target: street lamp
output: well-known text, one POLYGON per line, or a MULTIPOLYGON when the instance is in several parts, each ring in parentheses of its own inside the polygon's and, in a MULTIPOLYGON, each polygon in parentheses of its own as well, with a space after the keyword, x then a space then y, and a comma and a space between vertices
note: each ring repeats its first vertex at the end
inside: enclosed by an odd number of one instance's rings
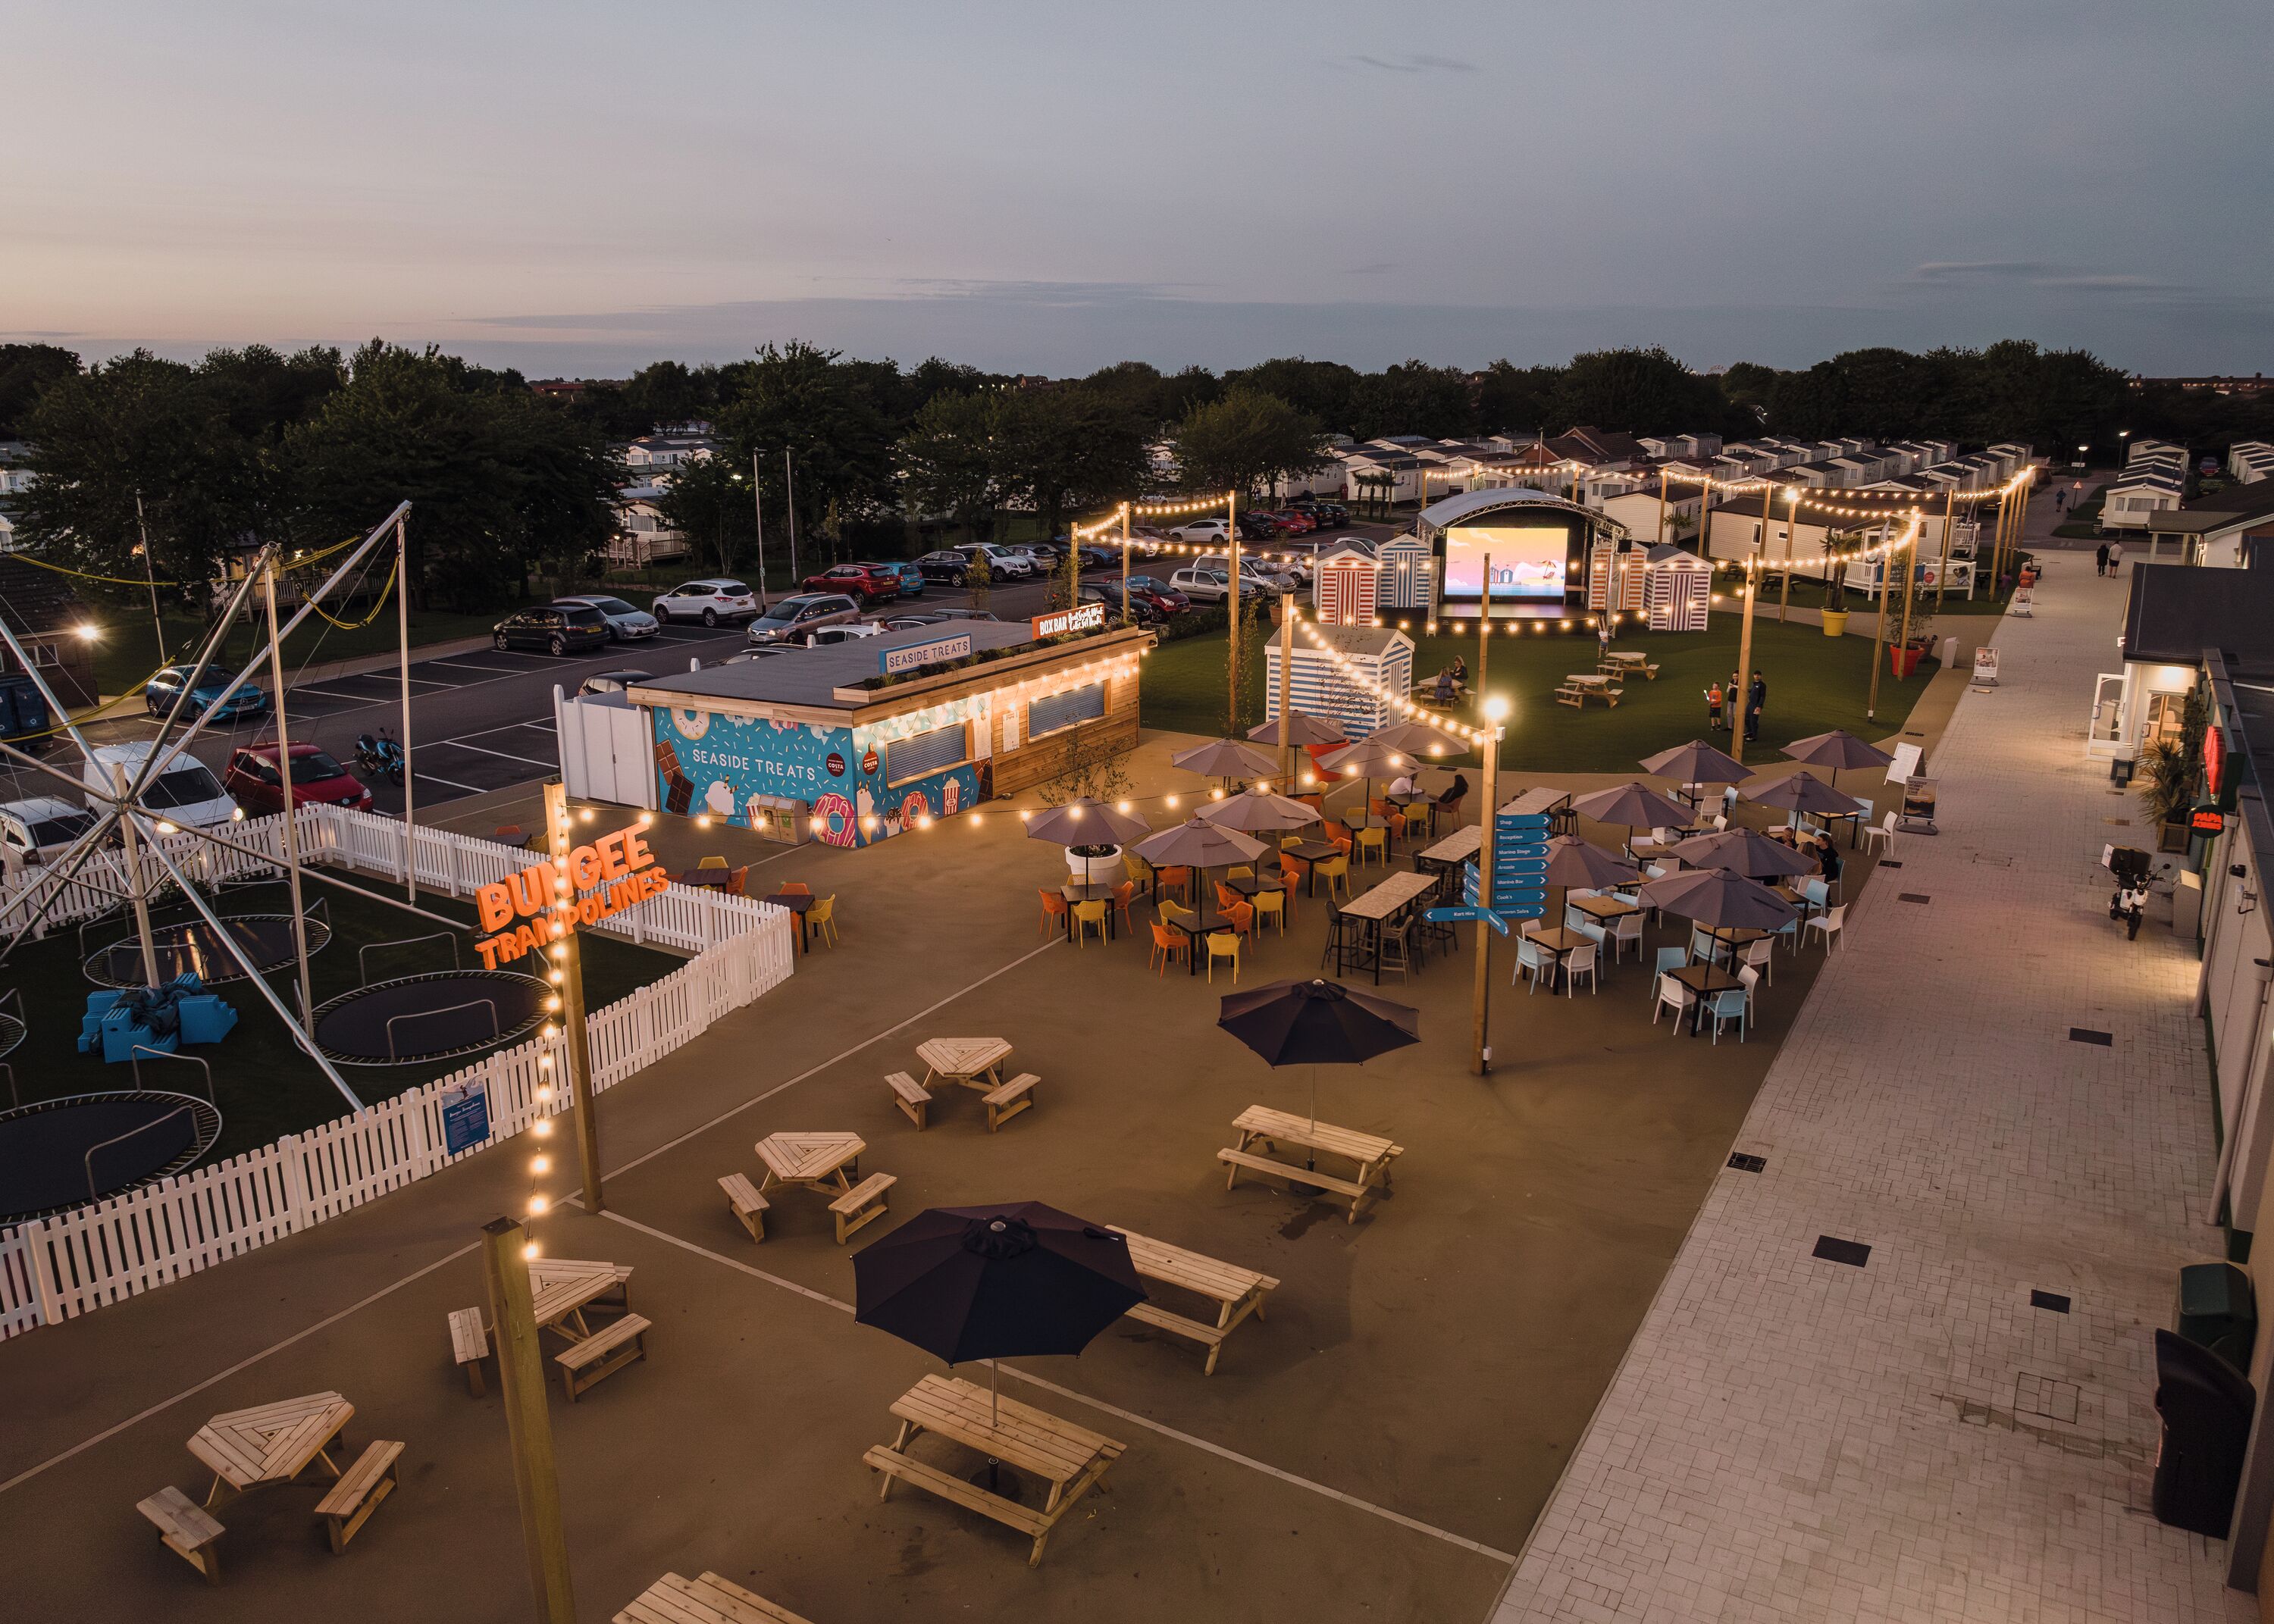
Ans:
POLYGON ((2117 466, 2120 472, 2127 466, 2126 454, 2127 449, 2126 443, 2128 440, 2131 431, 2126 430, 2118 432, 2119 447, 2119 456, 2117 460, 2117 466))

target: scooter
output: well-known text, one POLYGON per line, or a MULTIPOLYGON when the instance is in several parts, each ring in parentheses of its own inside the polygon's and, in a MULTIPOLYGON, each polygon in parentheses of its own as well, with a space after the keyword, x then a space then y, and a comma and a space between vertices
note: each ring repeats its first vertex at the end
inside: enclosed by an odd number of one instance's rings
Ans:
POLYGON ((2126 921, 2127 940, 2136 940, 2149 892, 2145 885, 2136 886, 2120 886, 2112 899, 2110 918, 2126 921))
POLYGON ((358 767, 367 778, 383 774, 393 786, 400 786, 404 783, 405 758, 400 744, 382 732, 378 737, 366 733, 358 735, 355 745, 355 757, 358 767))

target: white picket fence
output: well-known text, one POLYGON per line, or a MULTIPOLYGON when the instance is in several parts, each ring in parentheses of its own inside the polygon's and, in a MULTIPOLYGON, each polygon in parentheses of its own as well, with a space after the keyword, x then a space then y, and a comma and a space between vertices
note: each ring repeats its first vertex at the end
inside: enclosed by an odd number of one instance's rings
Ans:
MULTIPOLYGON (((530 1040, 365 1111, 124 1195, 0 1233, 0 1338, 72 1317, 181 1277, 353 1208, 523 1132, 537 1116, 568 1109, 566 1089, 542 1104, 536 1096, 547 1049, 565 1066, 565 1037, 530 1040), (446 1091, 477 1080, 487 1088, 490 1138, 455 1156, 446 1152, 440 1104, 446 1091)), ((757 900, 674 888, 593 926, 607 934, 696 952, 683 966, 587 1017, 594 1089, 606 1090, 704 1032, 715 1021, 778 985, 793 973, 790 914, 757 900)), ((336 808, 309 808, 299 812, 303 858, 403 880, 404 829, 391 820, 336 808)), ((415 852, 421 886, 459 896, 528 864, 530 853, 446 831, 418 830, 415 852)), ((121 888, 124 871, 114 856, 90 884, 71 887, 50 921, 65 925, 117 906, 98 887, 121 888)), ((238 844, 282 857, 281 816, 236 825, 238 844)), ((192 857, 211 865, 216 848, 180 835, 168 838, 169 854, 188 869, 192 857)), ((229 867, 202 869, 201 877, 255 873, 274 864, 219 853, 229 867)), ((24 915, 25 899, 12 893, 0 899, 0 925, 24 915)))

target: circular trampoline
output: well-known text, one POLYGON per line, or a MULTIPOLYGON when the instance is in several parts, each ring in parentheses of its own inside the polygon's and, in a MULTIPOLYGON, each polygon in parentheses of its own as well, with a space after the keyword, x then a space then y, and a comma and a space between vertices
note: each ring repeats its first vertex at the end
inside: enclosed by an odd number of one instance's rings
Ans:
POLYGON ((62 1097, 0 1112, 0 1223, 15 1222, 115 1195, 189 1168, 212 1147, 222 1127, 221 1113, 209 1102, 195 1096, 162 1091, 118 1090, 62 1097))
POLYGON ((382 981, 328 1000, 315 1010, 312 1036, 324 1056, 339 1064, 386 1065, 445 1059, 479 1052, 526 1034, 546 1019, 551 987, 538 977, 515 972, 469 969, 436 972, 382 981))
MULTIPOLYGON (((245 979, 245 969, 213 926, 200 920, 157 928, 153 933, 161 985, 168 984, 184 972, 195 974, 207 987, 245 979)), ((226 916, 222 921, 239 949, 264 974, 296 962, 291 915, 288 914, 251 914, 226 916)), ((98 985, 124 989, 146 985, 139 941, 131 936, 90 954, 85 963, 86 974, 98 985)), ((309 951, 312 955, 328 944, 332 930, 324 918, 311 914, 305 921, 309 951)))

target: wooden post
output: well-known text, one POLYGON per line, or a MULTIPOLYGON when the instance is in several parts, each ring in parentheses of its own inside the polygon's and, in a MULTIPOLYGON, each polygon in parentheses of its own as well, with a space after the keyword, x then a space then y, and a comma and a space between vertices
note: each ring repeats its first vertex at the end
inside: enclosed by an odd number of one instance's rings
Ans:
POLYGON ((266 554, 262 584, 268 629, 269 656, 279 778, 283 798, 282 834, 297 970, 297 989, 303 1030, 312 1034, 314 1004, 311 988, 297 823, 297 808, 293 788, 282 665, 275 589, 275 554, 273 549, 266 554))
POLYGON ((1279 719, 1282 751, 1282 775, 1286 784, 1284 793, 1292 797, 1300 788, 1295 764, 1296 750, 1291 730, 1291 667, 1296 605, 1293 593, 1281 599, 1281 673, 1279 688, 1279 719))
MULTIPOLYGON (((1796 523, 1796 509, 1800 493, 1795 486, 1786 492, 1788 513, 1785 529, 1785 565, 1781 580, 1779 618, 1781 624, 1786 622, 1796 523)), ((1766 539, 1766 527, 1775 489, 1773 485, 1764 492, 1764 521, 1766 539)))
MULTIPOLYGON (((580 1158, 585 1210, 596 1214, 605 1210, 581 968, 581 931, 572 929, 563 931, 552 946, 553 962, 562 977, 559 985, 575 1124, 580 1158)), ((574 845, 565 785, 556 778, 544 786, 552 861, 557 875, 556 902, 573 909, 576 900, 568 858, 574 845)))
POLYGON ((527 1235, 522 1222, 502 1216, 484 1226, 482 1248, 492 1327, 533 1595, 544 1624, 576 1624, 547 1406, 544 1353, 535 1320, 526 1256, 527 1235))
POLYGON ((1231 736, 1238 727, 1239 684, 1241 673, 1239 629, 1242 594, 1238 508, 1239 492, 1227 492, 1227 516, 1229 569, 1228 623, 1229 665, 1228 668, 1226 736, 1231 736))
POLYGON ((1661 466, 1660 481, 1660 526, 1656 545, 1666 545, 1668 538, 1668 477, 1665 469, 1661 466))
POLYGON ((1910 539, 1901 549, 1905 578, 1900 641, 1901 645, 1908 654, 1916 574, 1917 526, 1914 523, 1910 539))
POLYGON ((1937 613, 1942 608, 1948 572, 1954 508, 1954 486, 1946 487, 1946 509, 1941 535, 1935 603, 1937 613))
POLYGON ((1481 706, 1488 659, 1490 630, 1489 612, 1490 571, 1490 554, 1483 554, 1480 583, 1480 656, 1474 686, 1478 704, 1481 706))
POLYGON ((1877 597, 1871 669, 1867 698, 1866 719, 1876 719, 1876 702, 1881 671, 1881 655, 1885 642, 1887 597, 1886 574, 1883 568, 1881 589, 1877 597))
POLYGON ((1743 758, 1745 718, 1750 708, 1749 694, 1751 680, 1751 657, 1756 592, 1754 570, 1751 561, 1747 560, 1743 589, 1743 606, 1741 635, 1737 725, 1732 730, 1731 757, 1742 764, 1743 758))
POLYGON ((1121 503, 1120 517, 1122 529, 1121 591, 1123 605, 1123 623, 1126 628, 1133 622, 1129 603, 1130 557, 1132 541, 1131 526, 1131 504, 1126 500, 1121 503))

